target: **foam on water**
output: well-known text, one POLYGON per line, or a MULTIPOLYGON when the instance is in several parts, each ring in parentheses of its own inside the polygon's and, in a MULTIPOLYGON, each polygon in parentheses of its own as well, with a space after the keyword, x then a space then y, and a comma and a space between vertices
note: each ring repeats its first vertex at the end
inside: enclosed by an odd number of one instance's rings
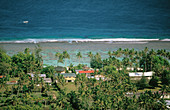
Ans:
POLYGON ((170 39, 162 39, 164 40, 160 40, 163 41, 170 41, 170 39))
MULTIPOLYGON (((112 39, 26 39, 22 40, 10 41, 0 41, 0 43, 34 43, 49 42, 70 42, 68 43, 77 42, 107 42, 111 43, 116 42, 123 42, 136 43, 134 42, 141 43, 147 43, 147 41, 161 41, 158 39, 138 39, 128 38, 130 39, 126 38, 116 38, 112 39)), ((170 41, 170 39, 163 39, 165 40, 160 40, 163 41, 170 41)))

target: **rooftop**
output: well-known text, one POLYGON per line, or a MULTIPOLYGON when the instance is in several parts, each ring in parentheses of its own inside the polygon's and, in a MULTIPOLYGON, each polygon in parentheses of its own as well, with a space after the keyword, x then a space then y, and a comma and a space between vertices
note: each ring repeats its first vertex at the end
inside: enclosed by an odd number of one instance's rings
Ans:
POLYGON ((133 72, 129 73, 130 78, 131 77, 138 76, 152 76, 154 72, 150 71, 152 72, 133 72))
POLYGON ((89 71, 79 71, 79 73, 94 73, 96 71, 92 70, 87 70, 89 71))
POLYGON ((51 78, 44 78, 44 81, 47 82, 51 83, 52 82, 51 78))
POLYGON ((65 68, 61 66, 57 66, 55 69, 55 70, 60 72, 65 71, 65 68))
MULTIPOLYGON (((38 74, 39 77, 46 77, 46 74, 38 74)), ((35 74, 31 73, 26 73, 28 74, 32 77, 34 77, 35 74)))
MULTIPOLYGON (((76 74, 74 73, 60 73, 61 76, 62 75, 65 77, 76 77, 76 74)), ((58 76, 59 74, 57 73, 54 75, 58 76)))

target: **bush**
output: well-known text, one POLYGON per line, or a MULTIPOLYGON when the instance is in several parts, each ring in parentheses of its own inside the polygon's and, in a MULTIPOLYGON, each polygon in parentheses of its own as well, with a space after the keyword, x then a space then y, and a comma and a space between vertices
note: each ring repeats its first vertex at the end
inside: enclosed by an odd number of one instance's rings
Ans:
POLYGON ((162 82, 162 84, 167 85, 169 85, 170 83, 170 71, 164 70, 162 74, 161 80, 162 82))
POLYGON ((159 78, 157 76, 153 76, 149 83, 149 85, 153 87, 154 88, 158 86, 158 84, 159 78))
POLYGON ((144 76, 142 76, 141 80, 137 82, 137 86, 139 89, 143 89, 148 86, 146 77, 144 76))

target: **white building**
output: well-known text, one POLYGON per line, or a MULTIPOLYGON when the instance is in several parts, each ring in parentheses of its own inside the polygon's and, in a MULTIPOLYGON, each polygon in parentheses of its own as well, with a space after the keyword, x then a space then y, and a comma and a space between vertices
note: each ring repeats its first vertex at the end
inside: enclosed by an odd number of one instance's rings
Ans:
POLYGON ((146 79, 151 79, 154 73, 155 72, 151 71, 149 72, 131 72, 129 73, 129 77, 133 77, 130 79, 135 80, 140 80, 142 76, 144 76, 148 78, 146 79))

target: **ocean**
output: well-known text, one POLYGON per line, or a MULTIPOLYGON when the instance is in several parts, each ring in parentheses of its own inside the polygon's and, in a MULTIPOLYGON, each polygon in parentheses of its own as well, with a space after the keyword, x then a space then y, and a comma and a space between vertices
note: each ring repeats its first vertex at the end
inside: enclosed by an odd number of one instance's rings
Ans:
MULTIPOLYGON (((0 0, 0 47, 4 48, 7 52, 7 54, 11 55, 16 54, 20 51, 24 51, 25 48, 29 48, 33 51, 35 48, 35 46, 38 42, 42 48, 42 53, 44 64, 56 66, 57 62, 55 56, 54 58, 56 52, 62 52, 66 49, 72 58, 66 61, 68 66, 71 62, 75 65, 79 64, 75 54, 80 51, 83 55, 83 57, 80 62, 84 64, 90 65, 90 60, 87 56, 87 52, 92 51, 95 55, 96 51, 100 53, 103 59, 108 57, 107 52, 115 50, 119 48, 135 48, 135 50, 140 50, 146 47, 156 49, 165 49, 170 52, 170 0, 19 0, 15 1, 11 0, 0 0)), ((59 64, 63 66, 65 64, 59 64)))
POLYGON ((170 39, 170 0, 78 0, 19 0, 15 1, 7 0, 0 0, 0 42, 7 41, 35 41, 48 40, 77 39, 104 39, 109 38, 113 39, 118 38, 149 39, 170 39))

